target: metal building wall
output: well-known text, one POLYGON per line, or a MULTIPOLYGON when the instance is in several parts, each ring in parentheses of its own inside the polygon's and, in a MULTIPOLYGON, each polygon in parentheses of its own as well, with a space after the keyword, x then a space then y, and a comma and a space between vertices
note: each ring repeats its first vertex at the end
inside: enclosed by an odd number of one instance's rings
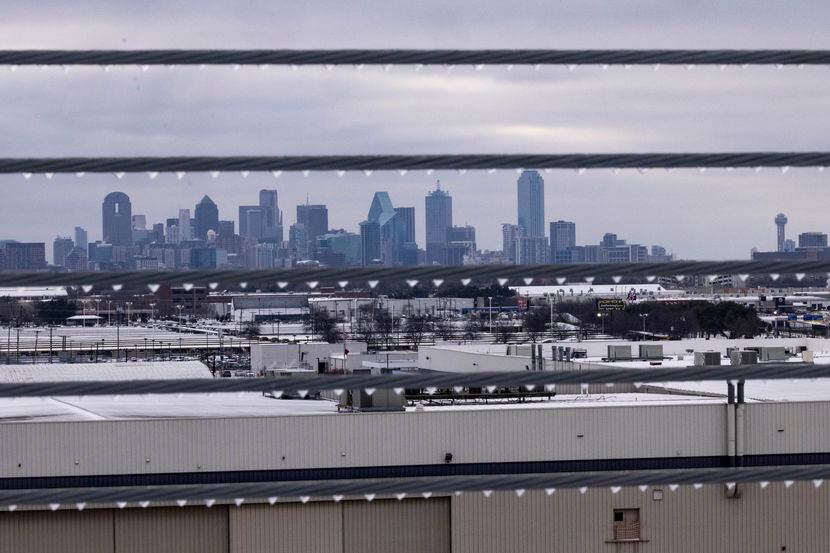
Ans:
POLYGON ((132 474, 149 473, 442 464, 446 453, 452 453, 454 463, 725 455, 725 405, 714 404, 651 406, 587 406, 422 412, 243 418, 0 424, 0 477, 75 475, 132 474))
POLYGON ((87 511, 24 511, 0 513, 0 552, 5 553, 113 553, 113 512, 109 510, 89 510, 87 511))
POLYGON ((216 506, 211 508, 206 507, 135 508, 114 511, 114 553, 226 553, 228 542, 228 506, 216 506))
POLYGON ((816 488, 811 481, 786 487, 783 483, 770 483, 765 489, 756 484, 739 487, 739 498, 729 498, 723 486, 705 486, 698 491, 687 485, 671 492, 669 488, 626 488, 615 494, 606 489, 588 490, 584 495, 576 490, 559 490, 550 497, 543 491, 527 491, 520 497, 512 492, 498 492, 487 498, 478 493, 432 499, 324 502, 290 504, 108 510, 16 512, 0 514, 0 550, 4 553, 116 553, 199 552, 258 553, 262 552, 395 553, 511 553, 635 551, 641 553, 817 552, 830 550, 830 484, 816 488), (613 509, 640 508, 641 542, 613 543, 613 509), (663 500, 654 500, 654 490, 662 490, 663 500))
POLYGON ((451 538, 450 497, 445 498, 396 500, 354 501, 343 502, 343 553, 451 553, 451 538))
POLYGON ((342 512, 339 504, 332 502, 310 502, 306 504, 298 503, 280 503, 273 505, 244 505, 238 508, 231 508, 229 512, 230 552, 237 553, 337 553, 342 552, 342 512))
POLYGON ((812 483, 795 483, 790 489, 782 483, 771 483, 763 490, 758 484, 740 487, 740 498, 727 498, 723 486, 705 486, 698 491, 687 485, 673 492, 663 487, 663 501, 653 501, 653 487, 642 493, 638 488, 626 488, 615 494, 606 489, 589 490, 584 495, 575 490, 559 491, 548 497, 544 491, 528 491, 521 498, 512 492, 494 493, 489 499, 480 494, 468 494, 452 499, 453 553, 547 553, 553 551, 589 553, 615 551, 628 551, 642 553, 716 553, 792 551, 830 551, 830 526, 826 522, 830 513, 830 491, 826 485, 816 490, 812 483), (614 508, 640 508, 642 542, 613 543, 613 512, 614 508))
POLYGON ((792 452, 810 453, 823 452, 830 452, 830 434, 827 430, 826 421, 830 420, 830 402, 814 402, 788 403, 754 403, 745 405, 746 455, 792 452))

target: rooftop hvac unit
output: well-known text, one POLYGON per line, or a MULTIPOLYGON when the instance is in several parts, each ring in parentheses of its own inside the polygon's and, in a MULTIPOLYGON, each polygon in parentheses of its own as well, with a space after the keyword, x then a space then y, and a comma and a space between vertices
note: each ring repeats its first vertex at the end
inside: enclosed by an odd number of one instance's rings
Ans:
POLYGON ((694 366, 715 366, 721 364, 721 357, 720 352, 714 351, 708 351, 704 352, 694 352, 694 366))
POLYGON ((607 360, 632 360, 631 351, 631 347, 627 345, 607 345, 607 360))
POLYGON ((663 360, 663 344, 640 344, 639 347, 639 358, 643 360, 663 360))
POLYGON ((759 350, 759 360, 763 362, 772 361, 785 361, 788 357, 786 351, 784 347, 760 347, 759 350))
POLYGON ((735 366, 743 365, 758 364, 758 353, 755 351, 746 350, 742 351, 736 348, 731 351, 729 356, 731 365, 735 366))
POLYGON ((395 394, 392 389, 377 389, 372 394, 368 394, 365 390, 351 390, 350 395, 351 403, 350 407, 358 411, 403 411, 405 398, 403 394, 395 394))

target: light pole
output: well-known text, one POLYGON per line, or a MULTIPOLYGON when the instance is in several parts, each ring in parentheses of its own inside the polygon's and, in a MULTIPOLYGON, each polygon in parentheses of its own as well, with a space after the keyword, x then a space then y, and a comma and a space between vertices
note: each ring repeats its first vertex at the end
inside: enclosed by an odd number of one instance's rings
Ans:
POLYGON ((601 322, 601 334, 604 335, 604 320, 608 315, 608 313, 602 312, 598 312, 596 317, 600 318, 601 322))
POLYGON ((646 320, 650 314, 646 313, 641 313, 639 315, 642 320, 643 328, 643 339, 645 339, 646 327, 646 320))
POLYGON ((549 292, 545 295, 547 295, 549 305, 550 319, 550 326, 551 338, 555 337, 554 336, 554 323, 552 303, 552 293, 549 292))
POLYGON ((154 342, 155 339, 156 327, 157 326, 155 318, 155 314, 154 309, 156 305, 156 303, 150 303, 149 306, 151 307, 152 333, 151 335, 154 342))
POLYGON ((130 301, 125 302, 125 303, 127 307, 127 326, 130 326, 131 322, 131 308, 132 302, 130 301))
POLYGON ((39 351, 38 348, 38 339, 39 333, 42 331, 38 330, 35 330, 35 348, 33 360, 34 365, 37 361, 39 351))
POLYGON ((489 302, 488 309, 488 330, 491 334, 492 336, 492 296, 491 296, 487 298, 489 302))
POLYGON ((116 319, 117 335, 116 350, 116 354, 115 361, 118 362, 120 354, 120 319, 121 309, 119 306, 118 311, 118 315, 116 319))
POLYGON ((111 300, 107 300, 108 318, 108 326, 111 326, 111 305, 112 301, 111 300))
POLYGON ((182 320, 182 313, 183 305, 177 305, 176 308, 177 308, 179 312, 178 319, 179 324, 181 324, 182 320))

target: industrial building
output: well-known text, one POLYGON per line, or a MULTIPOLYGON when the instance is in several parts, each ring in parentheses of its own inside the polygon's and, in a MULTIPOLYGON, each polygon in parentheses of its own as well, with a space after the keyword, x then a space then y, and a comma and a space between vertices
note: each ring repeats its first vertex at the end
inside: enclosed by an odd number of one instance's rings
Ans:
MULTIPOLYGON (((0 551, 29 552, 389 552, 536 552, 561 551, 713 552, 750 551, 822 551, 830 549, 830 533, 823 521, 830 515, 830 485, 822 481, 687 485, 666 483, 635 487, 567 488, 368 495, 258 497, 256 483, 574 473, 615 474, 652 470, 704 469, 822 464, 830 457, 830 436, 821 422, 830 418, 830 378, 810 381, 748 381, 737 402, 723 381, 612 385, 560 385, 544 394, 488 394, 459 391, 433 396, 413 390, 337 390, 314 399, 267 392, 26 398, 0 399, 0 493, 43 489, 46 497, 61 497, 62 490, 111 489, 111 502, 82 504, 56 499, 38 505, 0 505, 0 551), (120 502, 117 490, 146 486, 169 487, 253 482, 250 497, 144 502, 120 502)), ((442 344, 409 352, 367 353, 365 344, 254 344, 251 348, 252 368, 279 382, 283 371, 381 373, 405 370, 473 372, 590 370, 607 366, 642 368, 690 366, 700 352, 710 365, 780 361, 830 363, 830 340, 815 338, 756 340, 682 340, 669 342, 571 341, 536 344, 442 344)), ((122 379, 213 378, 206 365, 192 361, 0 366, 0 383, 122 379)))
MULTIPOLYGON (((728 466, 738 454, 744 466, 816 462, 830 453, 830 437, 817 422, 830 416, 830 402, 820 401, 790 403, 750 402, 742 405, 741 451, 730 452, 727 418, 735 407, 718 398, 625 393, 596 396, 564 396, 538 403, 429 407, 394 413, 335 413, 328 401, 192 396, 154 399, 151 407, 116 398, 70 399, 72 413, 40 418, 47 406, 40 400, 0 401, 4 415, 0 428, 0 486, 4 487, 70 487, 300 479, 539 472, 728 466), (221 416, 199 416, 199 410, 221 407, 221 416), (100 415, 92 420, 78 420, 78 410, 100 415)), ((830 547, 830 532, 822 521, 830 514, 828 485, 771 483, 740 485, 734 491, 721 485, 606 489, 448 494, 402 498, 278 498, 272 505, 261 499, 217 501, 216 505, 132 505, 46 506, 34 510, 0 508, 0 550, 22 552, 220 551, 326 551, 501 552, 512 551, 731 551, 736 540, 750 550, 822 551, 830 547)), ((830 390, 827 382, 811 384, 812 389, 830 390)))

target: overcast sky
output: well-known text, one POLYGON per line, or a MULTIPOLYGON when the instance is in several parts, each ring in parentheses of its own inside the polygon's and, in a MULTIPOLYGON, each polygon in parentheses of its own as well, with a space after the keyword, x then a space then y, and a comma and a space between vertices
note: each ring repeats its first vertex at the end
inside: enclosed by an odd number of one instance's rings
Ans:
MULTIPOLYGON (((631 68, 513 68, 426 68, 417 73, 410 67, 352 69, 228 68, 123 68, 105 72, 98 68, 0 70, 0 157, 35 156, 425 153, 499 153, 796 150, 830 150, 830 71, 827 67, 801 68, 631 68)), ((830 48, 830 2, 651 0, 595 2, 591 0, 486 2, 429 0, 368 2, 196 1, 43 1, 4 2, 0 30, 0 48, 515 48, 830 48)), ((424 246, 423 197, 438 178, 454 198, 454 223, 475 225, 480 248, 501 248, 500 223, 516 221, 515 172, 424 173, 359 175, 285 174, 276 180, 267 174, 174 177, 165 174, 152 181, 145 175, 32 178, 0 175, 0 238, 48 242, 81 224, 93 240, 101 237, 101 202, 106 193, 120 189, 131 196, 134 214, 147 214, 148 223, 159 222, 208 194, 219 204, 221 218, 236 219, 237 205, 255 203, 259 188, 278 188, 287 226, 294 222, 294 205, 305 200, 329 205, 330 227, 354 230, 366 215, 374 190, 388 190, 395 206, 416 206, 418 241, 424 246)), ((683 259, 747 258, 750 248, 773 249, 775 241, 774 215, 781 210, 789 216, 788 235, 830 228, 827 213, 830 171, 767 169, 758 174, 750 170, 621 172, 545 172, 546 218, 576 221, 578 243, 597 243, 604 232, 614 231, 631 242, 663 245, 683 259)))

